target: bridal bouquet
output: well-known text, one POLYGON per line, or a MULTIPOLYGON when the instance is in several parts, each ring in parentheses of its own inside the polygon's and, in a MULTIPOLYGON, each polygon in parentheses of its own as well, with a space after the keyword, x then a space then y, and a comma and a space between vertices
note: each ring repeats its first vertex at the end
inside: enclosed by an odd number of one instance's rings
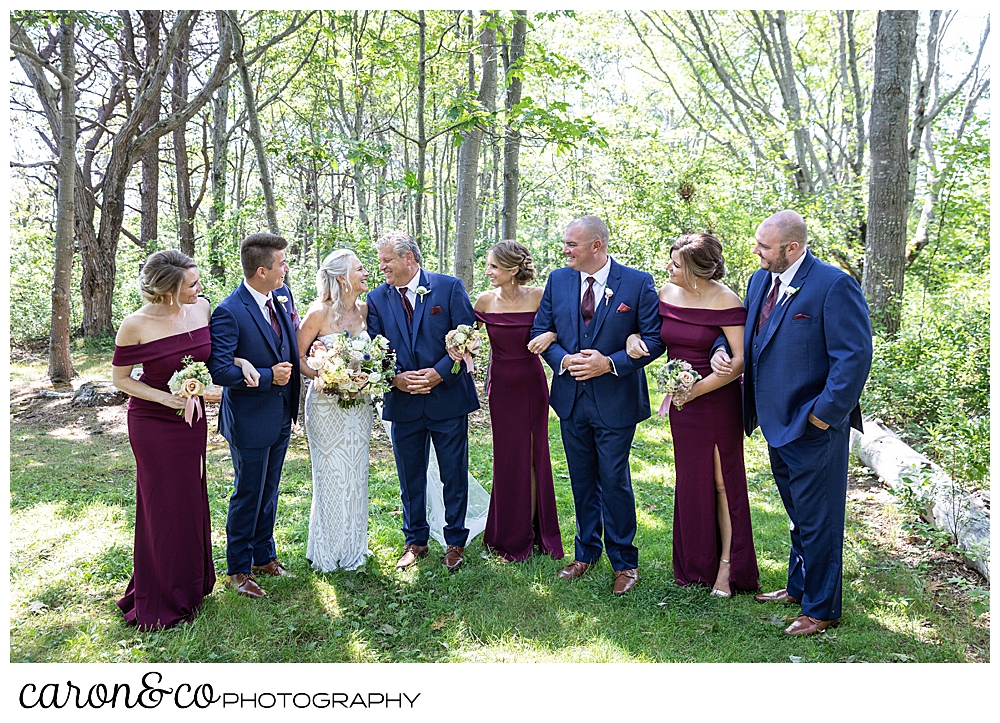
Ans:
MULTIPOLYGON (((658 389, 667 394, 659 410, 659 414, 662 418, 668 409, 673 396, 683 391, 689 391, 698 380, 703 377, 694 369, 689 362, 679 359, 670 359, 667 363, 658 369, 655 373, 658 389)), ((677 409, 682 409, 684 405, 676 404, 677 409)))
MULTIPOLYGON (((445 340, 445 346, 450 350, 454 350, 461 354, 468 367, 469 372, 473 373, 473 358, 478 352, 482 343, 482 339, 478 330, 471 326, 462 324, 447 334, 445 340)), ((455 361, 451 370, 453 374, 458 373, 461 367, 461 361, 455 361)))
POLYGON ((338 396, 338 405, 343 408, 350 408, 366 402, 362 395, 369 397, 384 394, 390 390, 390 383, 395 374, 395 355, 390 349, 389 342, 384 336, 378 335, 374 339, 350 338, 346 332, 336 336, 331 349, 319 348, 307 358, 307 365, 318 372, 318 378, 322 383, 322 392, 338 396))
POLYGON ((212 385, 212 378, 207 367, 204 362, 194 362, 193 358, 189 355, 182 358, 181 363, 185 366, 173 374, 168 382, 168 387, 173 394, 186 399, 185 408, 177 411, 177 415, 183 415, 186 422, 192 427, 194 421, 199 421, 202 415, 201 397, 207 388, 212 385))

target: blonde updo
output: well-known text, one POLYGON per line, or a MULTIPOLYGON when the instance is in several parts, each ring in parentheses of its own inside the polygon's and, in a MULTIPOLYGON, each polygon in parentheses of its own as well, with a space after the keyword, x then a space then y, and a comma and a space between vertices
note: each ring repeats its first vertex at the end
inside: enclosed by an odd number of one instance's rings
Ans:
POLYGON ((356 255, 353 250, 344 248, 334 251, 325 258, 318 269, 316 277, 317 299, 323 303, 331 306, 337 318, 341 318, 346 308, 342 297, 353 290, 350 273, 356 255))
POLYGON ((529 250, 519 242, 512 240, 501 240, 489 250, 493 258, 493 262, 496 266, 505 270, 515 272, 514 281, 520 285, 527 284, 535 278, 535 266, 529 250))
POLYGON ((170 296, 172 304, 177 297, 184 282, 187 269, 196 268, 196 262, 190 257, 177 250, 169 249, 153 253, 146 260, 140 269, 139 286, 140 293, 145 300, 154 304, 164 303, 170 296))

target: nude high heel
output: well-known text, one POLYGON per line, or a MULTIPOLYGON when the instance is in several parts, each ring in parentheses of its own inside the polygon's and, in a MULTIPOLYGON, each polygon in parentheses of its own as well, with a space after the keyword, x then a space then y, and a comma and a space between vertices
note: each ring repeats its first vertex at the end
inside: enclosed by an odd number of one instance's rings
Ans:
MULTIPOLYGON (((715 588, 713 588, 710 593, 710 596, 720 598, 730 598, 731 594, 715 588)), ((731 560, 720 558, 720 562, 723 563, 729 564, 731 560)))

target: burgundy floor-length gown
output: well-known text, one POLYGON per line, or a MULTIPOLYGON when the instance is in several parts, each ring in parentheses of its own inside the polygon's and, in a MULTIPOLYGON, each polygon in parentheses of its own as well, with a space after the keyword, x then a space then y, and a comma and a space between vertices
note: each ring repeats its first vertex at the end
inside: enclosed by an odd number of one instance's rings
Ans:
MULTIPOLYGON (((732 528, 730 587, 734 592, 758 590, 758 569, 753 540, 744 458, 742 416, 741 383, 735 381, 684 404, 680 411, 671 405, 669 414, 674 450, 676 478, 673 531, 673 565, 677 584, 701 583, 713 585, 717 578, 721 553, 721 540, 717 524, 714 473, 714 449, 718 447, 732 528)), ((719 310, 675 306, 661 301, 659 307, 662 320, 661 339, 666 343, 668 358, 685 360, 705 378, 711 374, 710 351, 723 326, 745 325, 747 311, 742 307, 719 310)))
POLYGON ((548 387, 540 358, 526 349, 535 312, 491 313, 476 312, 477 318, 486 325, 492 349, 488 394, 493 440, 493 484, 483 543, 509 561, 522 561, 531 556, 534 544, 554 559, 562 558, 564 554, 559 528, 548 441, 548 387), (536 478, 537 515, 533 522, 531 513, 531 478, 532 460, 536 478))
MULTIPOLYGON (((142 630, 167 628, 192 619, 215 584, 205 460, 208 423, 204 415, 190 427, 175 410, 154 402, 131 397, 127 414, 129 438, 137 464, 136 489, 136 512, 133 573, 122 599, 117 602, 127 621, 142 630)), ((189 355, 196 361, 207 361, 211 348, 209 326, 137 345, 116 347, 112 363, 116 366, 143 365, 141 381, 157 389, 168 391, 168 379, 183 366, 181 359, 189 355)))

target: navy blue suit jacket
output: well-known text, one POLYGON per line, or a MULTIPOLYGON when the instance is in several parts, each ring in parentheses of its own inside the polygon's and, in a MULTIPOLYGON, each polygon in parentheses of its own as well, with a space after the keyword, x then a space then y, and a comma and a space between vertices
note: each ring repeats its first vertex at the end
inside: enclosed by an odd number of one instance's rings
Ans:
POLYGON ((782 446, 800 437, 806 429, 810 412, 836 429, 845 431, 848 424, 861 431, 862 421, 859 400, 871 366, 873 347, 867 304, 857 281, 846 273, 818 259, 807 249, 805 258, 790 286, 798 290, 791 296, 782 295, 760 334, 754 335, 754 326, 771 284, 771 272, 760 269, 750 279, 744 304, 748 311, 744 343, 743 412, 745 433, 749 436, 759 424, 770 446, 782 446))
POLYGON ((211 323, 211 353, 207 364, 215 384, 223 387, 219 416, 219 431, 231 445, 244 448, 269 447, 276 441, 282 428, 290 419, 284 410, 291 409, 291 421, 296 419, 299 401, 300 377, 295 325, 293 318, 295 311, 290 288, 283 286, 272 294, 276 313, 289 349, 287 354, 282 356, 273 330, 264 319, 256 302, 242 282, 213 312, 211 323), (233 364, 234 357, 241 357, 253 363, 260 374, 258 387, 247 387, 240 367, 233 364), (285 385, 274 385, 272 367, 283 360, 292 363, 291 381, 285 385), (278 301, 279 296, 289 297, 284 304, 278 301))
POLYGON ((441 420, 466 415, 480 407, 473 378, 463 363, 458 373, 452 373, 453 360, 448 356, 444 343, 447 333, 461 324, 474 326, 476 321, 472 305, 460 279, 420 269, 420 285, 429 291, 414 303, 412 325, 408 325, 399 293, 394 286, 384 283, 368 293, 366 300, 368 306, 367 325, 370 336, 384 335, 396 355, 396 373, 433 367, 444 380, 427 394, 409 394, 393 387, 385 397, 383 415, 385 420, 403 422, 419 420, 425 413, 431 420, 441 420))
POLYGON ((660 336, 660 319, 657 293, 651 274, 621 265, 612 259, 606 287, 612 294, 596 300, 595 314, 587 328, 583 325, 581 311, 581 278, 579 272, 568 267, 559 268, 549 275, 531 332, 532 339, 545 331, 555 331, 558 339, 542 354, 554 372, 549 403, 561 419, 569 418, 582 385, 567 371, 559 375, 563 356, 587 349, 594 349, 611 358, 618 375, 608 373, 586 381, 592 387, 596 404, 604 423, 611 428, 621 428, 634 425, 650 416, 649 395, 644 367, 663 353, 665 348, 660 336), (634 360, 625 353, 626 340, 631 333, 640 334, 651 354, 634 360))

